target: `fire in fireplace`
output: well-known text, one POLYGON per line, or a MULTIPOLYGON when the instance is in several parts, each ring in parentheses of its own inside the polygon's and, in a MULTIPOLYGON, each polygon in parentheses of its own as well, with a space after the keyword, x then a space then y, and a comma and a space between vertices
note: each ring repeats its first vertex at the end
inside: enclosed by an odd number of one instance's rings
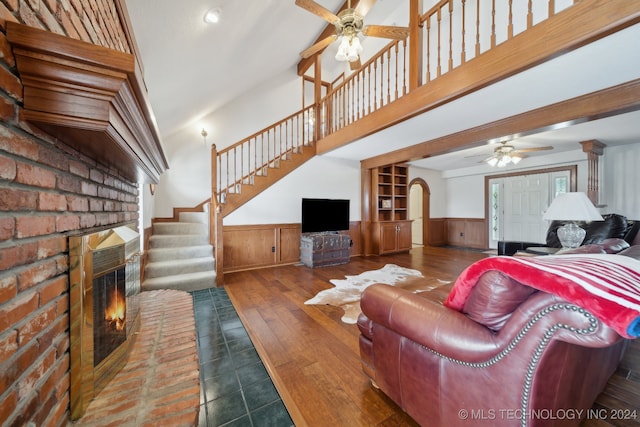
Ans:
POLYGON ((126 332, 125 328, 126 318, 125 275, 125 268, 121 268, 93 279, 93 308, 94 326, 93 330, 94 338, 94 366, 98 366, 106 357, 120 346, 126 339, 126 332))
POLYGON ((70 265, 70 295, 71 397, 71 419, 80 418, 91 400, 124 365, 139 326, 139 296, 140 288, 139 235, 132 225, 69 238, 70 265))

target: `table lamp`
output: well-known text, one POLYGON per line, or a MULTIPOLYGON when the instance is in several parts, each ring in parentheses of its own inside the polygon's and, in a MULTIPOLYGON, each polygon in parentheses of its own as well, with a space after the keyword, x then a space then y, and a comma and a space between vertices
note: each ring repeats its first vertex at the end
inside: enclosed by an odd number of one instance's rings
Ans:
POLYGON ((554 199, 549 207, 543 215, 543 220, 551 220, 570 221, 557 229, 557 234, 563 248, 575 248, 581 245, 586 235, 586 231, 575 223, 575 221, 600 221, 604 220, 591 201, 584 192, 571 192, 560 194, 554 199))

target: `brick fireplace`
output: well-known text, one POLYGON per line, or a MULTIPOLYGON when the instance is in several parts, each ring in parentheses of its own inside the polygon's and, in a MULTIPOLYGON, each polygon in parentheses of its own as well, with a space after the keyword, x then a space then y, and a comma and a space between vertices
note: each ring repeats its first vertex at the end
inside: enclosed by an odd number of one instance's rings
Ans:
POLYGON ((71 419, 77 419, 82 416, 90 402, 124 365, 139 328, 140 259, 139 248, 139 235, 135 230, 134 224, 69 238, 70 274, 70 322, 71 384, 70 393, 71 419))
POLYGON ((168 167, 142 79, 142 65, 136 58, 136 44, 130 29, 124 0, 44 0, 0 1, 0 182, 0 263, 0 420, 7 425, 65 426, 70 415, 70 391, 72 386, 70 329, 76 312, 71 307, 69 237, 139 223, 140 195, 144 184, 157 183, 161 173, 168 167))

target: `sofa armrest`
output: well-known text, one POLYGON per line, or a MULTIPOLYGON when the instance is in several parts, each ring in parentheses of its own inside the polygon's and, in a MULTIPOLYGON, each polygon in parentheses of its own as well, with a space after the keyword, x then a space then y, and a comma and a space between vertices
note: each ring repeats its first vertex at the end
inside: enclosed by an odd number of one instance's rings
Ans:
MULTIPOLYGON (((454 358, 471 362, 485 360, 498 352, 500 347, 495 341, 495 333, 470 319, 464 314, 446 307, 439 302, 428 298, 429 292, 414 294, 406 290, 383 284, 376 284, 367 288, 362 296, 361 307, 363 314, 375 324, 381 325, 407 338, 432 350, 454 358)), ((375 339, 375 330, 372 331, 375 339)))

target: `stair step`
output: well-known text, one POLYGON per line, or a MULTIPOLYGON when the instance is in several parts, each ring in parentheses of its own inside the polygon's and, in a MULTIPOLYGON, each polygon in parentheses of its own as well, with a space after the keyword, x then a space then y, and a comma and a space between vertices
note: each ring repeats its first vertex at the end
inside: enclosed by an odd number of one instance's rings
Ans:
POLYGON ((145 268, 145 279, 174 275, 208 271, 212 271, 215 269, 215 265, 213 257, 200 257, 202 258, 175 259, 164 261, 159 261, 148 263, 145 268))
POLYGON ((202 223, 207 224, 209 217, 209 212, 181 212, 179 215, 179 222, 198 223, 202 223))
POLYGON ((173 260, 181 260, 193 258, 213 257, 213 249, 211 245, 207 244, 205 245, 198 245, 182 247, 161 248, 151 249, 147 250, 147 257, 148 263, 159 262, 173 260))
POLYGON ((209 233, 207 224, 198 222, 158 222, 153 224, 153 235, 182 235, 205 234, 209 233))
POLYGON ((216 276, 215 271, 207 271, 205 272, 200 272, 183 274, 145 279, 141 286, 141 291, 147 291, 161 289, 177 289, 187 291, 192 291, 214 287, 216 286, 216 276))
POLYGON ((188 234, 186 235, 152 235, 149 239, 149 249, 174 247, 197 246, 209 244, 209 236, 206 234, 188 234))

